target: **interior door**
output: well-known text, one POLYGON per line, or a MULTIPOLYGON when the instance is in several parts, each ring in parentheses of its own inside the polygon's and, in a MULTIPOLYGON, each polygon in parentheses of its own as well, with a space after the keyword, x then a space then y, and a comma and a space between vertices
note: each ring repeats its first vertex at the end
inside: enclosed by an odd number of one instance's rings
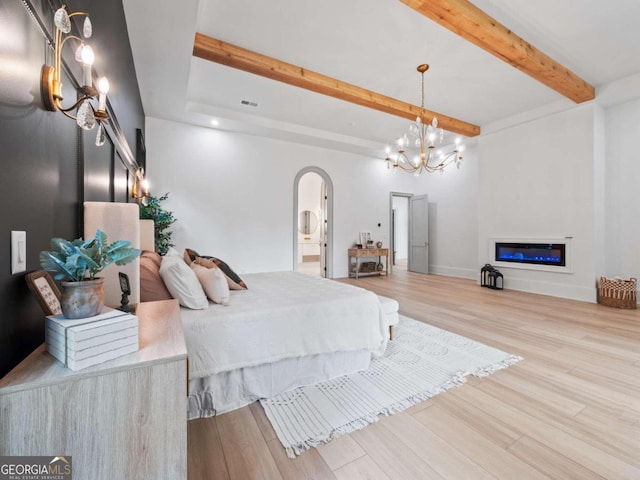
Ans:
POLYGON ((326 265, 327 232, 327 226, 328 224, 327 219, 328 205, 327 207, 328 199, 328 195, 326 182, 322 181, 321 186, 321 199, 320 203, 321 207, 321 218, 319 219, 320 227, 320 277, 326 277, 327 272, 326 265))
POLYGON ((409 199, 409 253, 408 270, 412 272, 428 274, 429 257, 428 252, 429 248, 428 233, 428 195, 419 195, 413 196, 409 199))
POLYGON ((392 209, 392 215, 391 230, 392 228, 391 237, 393 240, 393 249, 391 253, 392 255, 392 265, 396 265, 396 247, 398 239, 397 236, 397 227, 396 223, 397 215, 397 209, 392 209))

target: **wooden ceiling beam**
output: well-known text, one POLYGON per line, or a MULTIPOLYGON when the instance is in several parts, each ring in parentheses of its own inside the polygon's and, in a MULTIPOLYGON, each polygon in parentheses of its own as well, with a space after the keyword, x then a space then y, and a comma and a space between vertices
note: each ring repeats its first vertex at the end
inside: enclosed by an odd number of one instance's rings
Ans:
POLYGON ((577 103, 581 103, 595 98, 595 91, 594 87, 562 65, 551 58, 498 22, 467 0, 400 0, 401 2, 481 48, 577 103))
MULTIPOLYGON (((319 73, 266 56, 259 53, 236 46, 200 33, 196 33, 193 52, 193 56, 265 77, 342 100, 411 120, 415 120, 420 114, 420 107, 329 77, 319 73)), ((480 127, 437 112, 425 110, 425 120, 430 122, 434 115, 438 118, 439 127, 449 131, 469 137, 480 135, 480 127)))

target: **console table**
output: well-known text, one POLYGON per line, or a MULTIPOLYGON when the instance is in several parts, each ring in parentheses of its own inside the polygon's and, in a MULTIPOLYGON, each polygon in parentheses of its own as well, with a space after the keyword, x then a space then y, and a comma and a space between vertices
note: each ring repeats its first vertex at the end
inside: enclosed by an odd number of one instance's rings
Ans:
POLYGON ((140 303, 135 313, 139 318, 140 351, 81 370, 71 371, 46 352, 44 343, 0 381, 0 456, 72 456, 73 479, 111 479, 122 478, 155 479, 161 478, 186 479, 187 460, 186 415, 187 381, 187 354, 177 300, 140 303))
POLYGON ((348 250, 348 267, 349 277, 359 278, 360 276, 377 275, 382 275, 383 273, 388 277, 389 259, 389 248, 364 248, 360 249, 352 248, 348 250), (362 259, 371 258, 377 258, 376 266, 382 264, 382 258, 385 257, 384 267, 383 271, 376 270, 372 271, 361 271, 362 259))

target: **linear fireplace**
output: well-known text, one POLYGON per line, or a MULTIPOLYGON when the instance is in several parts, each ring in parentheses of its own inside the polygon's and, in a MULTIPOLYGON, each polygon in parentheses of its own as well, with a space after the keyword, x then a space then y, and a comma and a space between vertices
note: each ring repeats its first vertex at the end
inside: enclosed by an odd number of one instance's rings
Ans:
POLYGON ((495 247, 495 259, 499 261, 528 264, 546 265, 565 266, 566 262, 565 255, 566 248, 564 243, 534 243, 506 242, 496 242, 495 247))
POLYGON ((496 238, 490 240, 490 256, 491 262, 499 266, 515 268, 543 270, 571 273, 570 238, 556 239, 528 239, 496 238))

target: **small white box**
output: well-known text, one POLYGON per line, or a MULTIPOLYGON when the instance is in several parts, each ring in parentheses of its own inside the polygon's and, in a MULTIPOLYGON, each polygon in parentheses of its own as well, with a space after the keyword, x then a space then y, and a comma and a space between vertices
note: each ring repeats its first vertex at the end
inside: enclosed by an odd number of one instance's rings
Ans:
POLYGON ((61 315, 48 316, 46 320, 45 338, 48 352, 72 370, 76 370, 100 363, 138 350, 139 336, 139 321, 137 317, 131 314, 105 307, 99 315, 83 319, 68 320, 61 315))

